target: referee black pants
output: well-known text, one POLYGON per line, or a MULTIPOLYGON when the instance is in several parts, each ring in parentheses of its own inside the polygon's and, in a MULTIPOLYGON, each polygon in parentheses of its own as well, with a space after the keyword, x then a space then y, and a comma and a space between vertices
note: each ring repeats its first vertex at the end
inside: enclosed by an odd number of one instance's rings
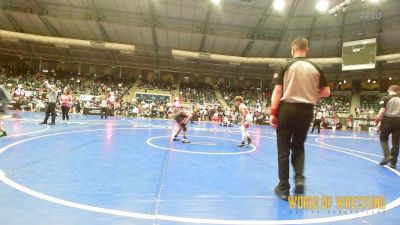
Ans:
POLYGON ((300 103, 285 103, 283 102, 279 108, 278 119, 277 137, 278 157, 278 166, 280 183, 278 188, 283 189, 290 188, 290 185, 288 181, 289 177, 289 161, 290 151, 292 152, 291 157, 291 162, 295 172, 295 180, 304 180, 303 172, 304 168, 304 145, 313 115, 313 105, 300 103))
POLYGON ((313 127, 312 128, 311 133, 313 133, 315 128, 317 128, 318 133, 319 135, 320 131, 321 119, 315 119, 313 123, 313 127))
POLYGON ((380 140, 382 144, 385 158, 389 156, 389 153, 392 157, 392 163, 395 164, 397 163, 397 159, 399 154, 400 130, 400 118, 398 117, 390 117, 384 116, 381 122, 381 129, 380 140), (387 148, 386 150, 384 146, 388 146, 389 136, 392 135, 392 148, 390 154, 389 151, 389 147, 385 147, 387 148))
POLYGON ((56 112, 55 108, 56 110, 56 103, 54 102, 49 102, 47 106, 46 111, 44 122, 46 124, 49 118, 49 117, 51 113, 51 120, 54 125, 55 122, 56 112))
POLYGON ((101 109, 100 116, 101 114, 101 119, 103 119, 103 114, 106 120, 107 119, 108 113, 108 107, 101 107, 100 111, 101 109))

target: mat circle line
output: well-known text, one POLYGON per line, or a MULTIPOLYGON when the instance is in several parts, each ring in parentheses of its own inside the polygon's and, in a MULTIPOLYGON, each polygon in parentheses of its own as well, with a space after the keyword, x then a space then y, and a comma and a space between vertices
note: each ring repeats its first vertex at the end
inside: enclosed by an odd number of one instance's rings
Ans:
MULTIPOLYGON (((163 150, 177 152, 181 153, 194 154, 213 155, 236 155, 252 153, 252 152, 256 151, 256 147, 253 145, 249 145, 253 148, 247 151, 233 152, 206 152, 192 151, 177 149, 164 147, 156 145, 150 142, 152 141, 152 140, 160 138, 165 138, 165 137, 169 138, 172 136, 158 136, 147 139, 146 142, 147 144, 155 148, 161 149, 163 150)), ((226 140, 239 143, 240 141, 232 139, 226 138, 207 136, 190 135, 192 136, 190 137, 205 137, 213 139, 219 139, 226 140)))
MULTIPOLYGON (((70 201, 58 198, 35 191, 16 182, 7 177, 7 176, 0 168, 0 181, 15 189, 35 197, 51 202, 73 208, 94 212, 139 219, 154 220, 159 220, 203 224, 215 224, 238 225, 273 225, 296 224, 305 224, 324 223, 347 220, 364 217, 386 211, 396 207, 400 205, 400 197, 393 201, 387 204, 385 209, 374 209, 356 213, 330 217, 305 219, 283 220, 237 220, 215 219, 210 219, 186 217, 172 216, 158 214, 156 215, 119 210, 92 206, 70 201)), ((93 129, 89 130, 72 131, 48 134, 21 140, 1 148, 0 150, 0 154, 10 148, 19 144, 27 142, 31 140, 42 138, 50 136, 55 136, 65 134, 99 131, 108 129, 93 129)), ((324 146, 307 143, 310 145, 324 148, 354 156, 378 164, 379 162, 373 160, 359 155, 324 146)), ((114 130, 147 129, 149 128, 115 128, 114 130)), ((398 171, 390 170, 399 176, 400 174, 398 171)), ((270 139, 274 137, 266 137, 270 139)))

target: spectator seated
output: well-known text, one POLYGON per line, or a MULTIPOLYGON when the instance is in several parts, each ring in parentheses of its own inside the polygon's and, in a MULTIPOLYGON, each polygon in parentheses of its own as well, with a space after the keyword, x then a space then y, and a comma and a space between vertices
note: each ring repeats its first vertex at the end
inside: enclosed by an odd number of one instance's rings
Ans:
POLYGON ((217 99, 215 95, 215 92, 211 84, 203 83, 196 83, 196 84, 188 82, 186 82, 181 84, 181 90, 180 95, 184 102, 201 103, 213 103, 217 102, 217 99))
POLYGON ((344 113, 348 114, 350 111, 351 95, 345 94, 341 95, 337 94, 332 94, 332 95, 326 98, 321 98, 318 103, 318 108, 324 109, 326 114, 328 115, 332 115, 335 113, 344 113))
POLYGON ((261 105, 261 104, 264 100, 268 102, 268 99, 272 98, 269 96, 271 96, 266 90, 262 91, 257 89, 253 87, 238 87, 228 86, 221 84, 219 88, 224 99, 230 107, 234 107, 234 104, 233 99, 237 96, 242 96, 244 99, 244 104, 245 104, 251 109, 253 109, 257 107, 257 105, 261 105))
POLYGON ((169 91, 171 91, 174 89, 172 83, 172 82, 160 80, 154 80, 150 81, 145 79, 141 79, 141 82, 138 88, 140 89, 151 90, 169 91))
MULTIPOLYGON (((106 79, 101 77, 97 77, 93 74, 83 74, 59 71, 52 71, 49 73, 40 74, 40 73, 33 74, 28 71, 23 73, 13 69, 3 67, 0 71, 0 83, 9 90, 13 97, 11 102, 14 108, 19 110, 36 111, 42 111, 44 107, 43 106, 46 101, 46 90, 41 86, 46 79, 51 83, 56 85, 60 93, 64 88, 68 88, 72 91, 72 95, 75 97, 74 102, 81 104, 80 100, 80 96, 84 95, 89 96, 96 96, 103 95, 107 93, 112 93, 114 99, 116 100, 114 105, 118 107, 120 99, 127 94, 130 87, 133 82, 132 80, 120 80, 118 81, 106 79)), ((86 102, 82 102, 82 105, 95 105, 96 103, 92 102, 91 99, 86 102)))
POLYGON ((378 112, 380 107, 379 104, 379 100, 380 102, 381 97, 377 95, 361 95, 360 101, 361 105, 360 107, 362 111, 367 111, 372 110, 376 113, 378 112))

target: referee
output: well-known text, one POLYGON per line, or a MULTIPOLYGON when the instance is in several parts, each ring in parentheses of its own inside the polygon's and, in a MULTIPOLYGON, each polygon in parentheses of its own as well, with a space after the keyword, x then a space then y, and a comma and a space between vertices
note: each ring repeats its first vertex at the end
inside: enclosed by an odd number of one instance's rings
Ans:
POLYGON ((311 133, 313 133, 315 128, 317 128, 318 134, 320 134, 320 128, 323 115, 323 114, 320 109, 318 109, 316 114, 315 114, 312 128, 311 133))
POLYGON ((282 199, 287 200, 290 192, 289 175, 289 162, 290 150, 292 151, 291 162, 294 168, 295 174, 295 194, 304 194, 304 178, 303 174, 304 166, 304 145, 313 115, 313 109, 320 97, 328 97, 330 94, 330 89, 322 69, 317 65, 307 59, 306 56, 308 52, 308 42, 306 38, 296 38, 291 45, 291 53, 293 58, 280 66, 279 71, 274 77, 275 85, 271 102, 270 123, 272 127, 277 129, 278 166, 279 174, 279 183, 275 189, 275 193, 282 199))
POLYGON ((46 110, 46 114, 43 122, 39 123, 42 124, 55 125, 56 110, 56 106, 57 98, 58 93, 56 88, 55 85, 50 85, 48 81, 46 80, 43 84, 47 89, 48 100, 48 104, 46 110), (51 123, 49 124, 47 123, 50 115, 51 113, 51 123))
POLYGON ((385 165, 389 163, 390 168, 396 168, 397 159, 399 154, 400 130, 400 85, 391 85, 388 89, 389 96, 384 96, 380 102, 381 108, 376 118, 375 122, 378 123, 381 119, 381 129, 380 140, 384 156, 384 159, 380 163, 380 165, 385 165), (392 149, 390 153, 389 146, 388 142, 390 133, 392 136, 392 149))

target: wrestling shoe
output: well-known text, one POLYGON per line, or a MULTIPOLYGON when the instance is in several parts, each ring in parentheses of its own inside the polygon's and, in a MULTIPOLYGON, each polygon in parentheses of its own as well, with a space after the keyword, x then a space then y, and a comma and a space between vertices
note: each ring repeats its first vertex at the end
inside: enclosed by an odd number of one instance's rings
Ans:
POLYGON ((182 143, 192 143, 187 139, 185 137, 182 141, 182 143))
POLYGON ((0 137, 8 136, 7 135, 6 131, 2 131, 4 132, 0 135, 0 137))
POLYGON ((248 137, 247 140, 249 146, 252 142, 251 138, 248 137))
POLYGON ((386 165, 390 162, 391 162, 392 158, 391 156, 389 157, 387 157, 383 158, 383 159, 380 163, 381 166, 386 165))
POLYGON ((48 124, 44 122, 40 122, 39 125, 46 125, 48 124))
POLYGON ((181 140, 177 137, 174 137, 173 140, 174 141, 178 141, 181 140))
POLYGON ((244 141, 241 142, 241 143, 236 146, 238 147, 245 147, 246 145, 244 141))
POLYGON ((396 169, 396 164, 392 162, 391 162, 388 166, 393 169, 396 169))

